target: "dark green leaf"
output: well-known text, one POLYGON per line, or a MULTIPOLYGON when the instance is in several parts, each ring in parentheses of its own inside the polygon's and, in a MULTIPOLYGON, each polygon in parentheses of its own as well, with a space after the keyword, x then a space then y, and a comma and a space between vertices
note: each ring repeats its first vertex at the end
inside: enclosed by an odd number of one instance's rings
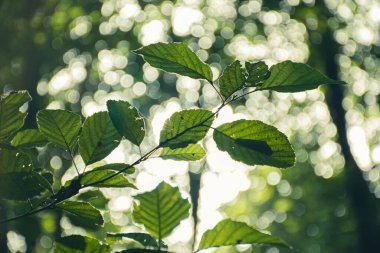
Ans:
MULTIPOLYGON (((107 170, 94 170, 84 173, 82 178, 81 179, 81 184, 84 185, 91 185, 99 181, 103 180, 116 173, 115 171, 107 170)), ((93 186, 106 188, 110 187, 119 188, 127 187, 136 188, 133 184, 128 181, 128 179, 121 174, 119 174, 101 183, 99 183, 93 186)))
POLYGON ((125 101, 120 101, 108 100, 107 105, 110 117, 115 127, 119 133, 134 144, 139 146, 144 138, 145 134, 144 120, 143 119, 138 112, 132 105, 125 101))
POLYGON ((16 150, 0 149, 0 173, 11 173, 26 172, 24 173, 30 172, 33 168, 32 163, 29 157, 26 153, 16 150))
POLYGON ((233 159, 249 165, 266 165, 284 168, 291 167, 295 161, 295 154, 286 136, 274 127, 259 121, 253 120, 239 120, 234 122, 221 125, 214 132, 214 139, 219 149, 223 151, 227 151, 233 159))
MULTIPOLYGON (((38 173, 32 170, 31 175, 42 188, 47 190, 54 194, 54 192, 51 184, 47 178, 43 175, 41 175, 38 173)), ((46 173, 45 176, 50 175, 46 173)))
POLYGON ((45 191, 45 187, 41 186, 40 181, 36 177, 34 173, 28 172, 16 172, 12 173, 0 173, 0 198, 8 199, 13 200, 26 200, 39 195, 45 191))
POLYGON ((78 135, 81 128, 81 119, 79 115, 65 110, 43 110, 37 113, 37 121, 39 130, 44 134, 49 141, 61 147, 66 150, 72 150, 76 144, 78 139, 78 135))
POLYGON ((239 61, 236 61, 231 64, 225 68, 219 80, 220 91, 223 97, 226 99, 232 95, 234 93, 242 88, 245 82, 245 78, 239 61))
POLYGON ((160 135, 160 142, 163 147, 169 147, 173 149, 181 147, 186 147, 188 144, 197 142, 204 138, 212 123, 214 119, 213 113, 210 111, 202 109, 194 109, 190 110, 185 110, 178 112, 174 113, 165 123, 160 135))
POLYGON ((200 60, 197 56, 187 45, 180 43, 156 43, 141 48, 135 51, 138 54, 142 55, 147 62, 154 67, 156 67, 168 72, 170 72, 197 79, 205 79, 212 83, 212 72, 209 66, 200 60))
POLYGON ((67 201, 63 201, 65 202, 58 203, 56 206, 66 211, 83 219, 85 219, 89 221, 99 225, 103 225, 103 218, 99 210, 98 210, 90 204, 85 202, 67 201))
POLYGON ((327 77, 318 71, 312 68, 306 64, 300 63, 296 63, 289 61, 285 61, 275 65, 270 68, 270 76, 262 85, 257 88, 260 90, 272 90, 280 92, 298 92, 317 88, 319 85, 326 84, 344 84, 344 82, 332 80, 327 77))
POLYGON ((48 141, 47 140, 43 134, 37 129, 26 129, 28 130, 24 130, 17 133, 11 142, 12 146, 19 148, 28 148, 41 147, 46 145, 48 141))
POLYGON ((197 251, 210 248, 212 247, 231 246, 242 244, 262 244, 278 246, 283 246, 288 247, 288 245, 282 240, 267 234, 265 234, 254 229, 244 223, 230 220, 224 220, 219 223, 212 229, 206 231, 203 235, 199 246, 197 251))
POLYGON ((104 158, 112 152, 120 143, 121 137, 115 128, 107 112, 99 112, 94 114, 86 119, 83 125, 81 134, 79 138, 79 151, 86 165, 91 164, 100 160, 104 158))
POLYGON ((148 232, 158 239, 161 239, 169 235, 176 226, 184 219, 188 217, 190 208, 190 204, 188 200, 182 198, 179 189, 176 187, 171 187, 168 183, 163 182, 156 187, 153 191, 140 194, 134 197, 139 201, 139 205, 135 204, 134 206, 133 215, 135 222, 143 224, 148 232))
POLYGON ((265 80, 269 78, 270 74, 268 67, 265 63, 265 62, 260 61, 258 62, 253 63, 247 62, 245 63, 245 67, 248 73, 247 81, 248 85, 246 86, 256 86, 258 85, 265 80))
POLYGON ((107 233, 107 237, 126 238, 131 239, 138 242, 144 246, 146 247, 150 247, 157 248, 158 246, 156 239, 149 234, 145 233, 107 233))
POLYGON ((111 250, 108 245, 100 243, 98 240, 91 238, 78 235, 72 235, 70 236, 69 236, 57 239, 55 243, 54 253, 109 253, 112 251, 111 250))
POLYGON ((205 156, 206 152, 205 151, 200 145, 196 144, 189 144, 189 145, 183 148, 172 149, 170 148, 163 148, 161 152, 160 157, 163 159, 169 159, 181 161, 195 161, 201 159, 205 156))
POLYGON ((12 92, 6 97, 0 96, 0 139, 1 139, 11 134, 16 131, 23 126, 25 118, 27 114, 19 111, 20 107, 27 102, 31 100, 30 94, 26 91, 15 91, 17 92, 12 92))

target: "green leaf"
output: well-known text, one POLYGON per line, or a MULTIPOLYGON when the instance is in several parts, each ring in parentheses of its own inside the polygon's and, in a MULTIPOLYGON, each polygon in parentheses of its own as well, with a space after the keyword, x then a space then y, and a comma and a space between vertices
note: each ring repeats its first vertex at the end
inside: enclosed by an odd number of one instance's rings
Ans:
POLYGON ((55 243, 54 253, 109 253, 112 251, 111 250, 107 244, 103 244, 98 241, 98 240, 91 238, 83 236, 77 235, 72 235, 70 236, 69 236, 57 239, 55 243))
POLYGON ((283 246, 288 247, 288 245, 282 240, 275 237, 258 231, 252 228, 245 223, 229 220, 224 220, 219 223, 211 230, 207 230, 203 235, 197 251, 210 248, 212 247, 231 246, 243 244, 262 244, 278 246, 283 246))
POLYGON ((25 172, 23 173, 31 172, 33 168, 32 163, 29 157, 26 153, 16 150, 0 149, 0 173, 12 173, 25 172))
POLYGON ((147 231, 159 240, 169 235, 172 231, 181 221, 189 216, 190 204, 188 200, 182 198, 179 190, 176 186, 175 188, 164 182, 161 182, 153 191, 140 194, 134 198, 139 201, 139 205, 135 204, 133 211, 133 217, 134 221, 144 225, 147 231))
POLYGON ((197 55, 185 44, 181 43, 157 43, 146 46, 134 51, 136 53, 143 56, 145 61, 147 61, 150 65, 154 67, 159 68, 165 71, 197 79, 205 79, 212 83, 213 76, 210 67, 199 59, 197 55))
POLYGON ((104 170, 108 170, 119 171, 124 170, 123 173, 126 174, 132 174, 134 173, 136 169, 128 164, 122 163, 114 163, 110 164, 106 164, 101 166, 96 167, 91 171, 104 170))
POLYGON ((173 149, 181 147, 185 147, 189 144, 197 142, 204 138, 212 123, 214 119, 214 116, 212 112, 207 110, 201 109, 192 109, 190 110, 185 110, 178 112, 174 113, 165 123, 160 135, 160 144, 164 147, 169 147, 173 149))
POLYGON ((118 253, 169 253, 171 252, 161 250, 157 250, 145 249, 128 249, 126 250, 125 250, 117 252, 118 253))
POLYGON ((234 93, 242 88, 245 82, 245 78, 239 61, 236 61, 231 64, 225 68, 219 80, 220 91, 223 97, 226 99, 232 95, 234 93))
POLYGON ((12 146, 19 148, 28 148, 41 147, 46 145, 48 141, 47 140, 43 134, 37 129, 26 129, 28 130, 24 130, 17 133, 11 142, 12 146))
POLYGON ((181 161, 194 161, 202 159, 205 155, 206 153, 205 151, 200 145, 196 144, 189 144, 189 145, 183 148, 172 149, 170 148, 163 148, 159 157, 163 159, 169 159, 181 161))
POLYGON ((318 71, 312 68, 306 64, 300 63, 296 63, 289 61, 285 61, 274 65, 270 68, 270 76, 262 85, 258 87, 258 90, 272 90, 280 92, 298 92, 317 88, 319 85, 326 84, 344 84, 344 82, 332 80, 327 77, 318 71))
POLYGON ((99 225, 103 225, 104 221, 102 216, 99 210, 98 210, 90 204, 85 202, 67 201, 63 201, 65 202, 58 203, 56 206, 70 213, 88 221, 99 225))
MULTIPOLYGON (((94 170, 84 173, 81 179, 81 185, 91 185, 97 182, 105 179, 116 173, 115 171, 107 170, 94 170)), ((136 188, 133 184, 128 181, 128 179, 121 174, 119 174, 101 183, 94 185, 96 187, 110 188, 111 187, 116 188, 120 188, 127 187, 136 188)))
POLYGON ((15 91, 17 92, 12 92, 6 97, 0 96, 0 139, 1 139, 13 133, 23 126, 25 118, 27 114, 19 111, 20 107, 25 103, 31 100, 30 94, 26 91, 15 91))
POLYGON ((295 161, 295 154, 286 136, 275 128, 260 121, 252 120, 239 120, 234 122, 224 124, 215 129, 213 137, 219 149, 223 151, 227 151, 233 159, 249 165, 267 165, 282 168, 291 167, 295 161))
POLYGON ((100 160, 104 158, 110 154, 120 143, 121 137, 115 128, 107 112, 99 112, 94 114, 86 119, 83 125, 81 134, 79 138, 79 151, 86 165, 91 164, 100 160))
POLYGON ((45 109, 38 112, 37 117, 37 121, 39 130, 44 134, 49 141, 57 145, 66 150, 72 151, 77 142, 79 132, 81 128, 81 119, 79 115, 69 111, 63 110, 49 110, 45 109))
POLYGON ((246 80, 248 84, 247 86, 256 86, 260 84, 260 83, 269 78, 271 72, 269 71, 268 67, 265 63, 265 62, 260 61, 258 62, 253 63, 247 62, 245 63, 245 67, 248 73, 247 80, 246 80))
POLYGON ((0 198, 12 200, 24 200, 24 201, 39 195, 46 190, 44 186, 41 186, 41 182, 37 179, 35 174, 30 172, 16 172, 12 173, 0 173, 0 198))
MULTIPOLYGON (((54 192, 51 184, 48 180, 47 178, 42 175, 41 175, 34 171, 33 172, 32 170, 31 175, 42 188, 47 190, 51 193, 54 194, 54 192)), ((52 175, 47 173, 45 175, 49 175, 53 176, 52 175)))
POLYGON ((141 244, 146 247, 150 247, 157 248, 158 246, 156 239, 149 234, 145 233, 107 233, 107 237, 126 238, 139 242, 141 244))
POLYGON ((132 105, 125 101, 119 101, 109 100, 107 102, 107 106, 111 120, 112 120, 113 124, 119 133, 134 144, 139 146, 144 138, 145 134, 144 120, 143 119, 138 112, 132 105))

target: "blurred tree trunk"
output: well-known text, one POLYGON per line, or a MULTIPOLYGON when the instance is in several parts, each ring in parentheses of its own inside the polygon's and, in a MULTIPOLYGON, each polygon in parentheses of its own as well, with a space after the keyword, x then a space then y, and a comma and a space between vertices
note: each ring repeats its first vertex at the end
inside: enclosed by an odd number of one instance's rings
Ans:
MULTIPOLYGON (((344 96, 344 86, 340 85, 331 85, 326 88, 326 101, 329 108, 332 119, 337 128, 338 139, 345 161, 345 171, 346 191, 351 204, 351 209, 356 220, 356 226, 357 230, 359 247, 361 253, 370 253, 377 252, 380 248, 380 223, 378 215, 378 201, 375 197, 369 190, 368 183, 364 180, 362 172, 353 158, 347 138, 347 129, 345 117, 346 112, 342 104, 344 96)), ((323 54, 325 63, 326 73, 332 79, 339 79, 338 74, 338 68, 335 57, 337 55, 339 47, 333 37, 333 32, 329 28, 324 36, 322 47, 324 51, 323 54)))

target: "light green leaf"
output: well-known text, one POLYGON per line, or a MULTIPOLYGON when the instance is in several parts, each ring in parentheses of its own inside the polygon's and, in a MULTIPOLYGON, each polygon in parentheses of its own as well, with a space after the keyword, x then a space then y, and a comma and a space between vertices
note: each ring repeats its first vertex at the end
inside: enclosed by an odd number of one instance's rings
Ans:
POLYGON ((125 250, 117 252, 118 253, 169 253, 171 252, 160 250, 144 249, 129 249, 125 250))
POLYGON ((145 134, 144 120, 143 119, 138 112, 132 105, 125 101, 119 101, 109 100, 107 102, 107 106, 111 120, 112 120, 113 124, 119 133, 134 144, 139 146, 144 138, 145 134))
POLYGON ((269 78, 270 74, 268 67, 265 63, 265 62, 260 61, 258 62, 253 63, 247 62, 245 63, 245 67, 248 73, 247 80, 246 80, 248 84, 247 86, 256 86, 258 85, 265 80, 269 78))
POLYGON ((281 168, 285 168, 293 166, 295 159, 295 154, 286 136, 274 127, 257 120, 239 120, 234 122, 224 124, 215 129, 214 132, 213 137, 219 149, 223 151, 227 151, 233 159, 249 165, 267 165, 281 168))
POLYGON ((27 129, 17 133, 11 142, 12 146, 19 148, 28 148, 41 147, 46 145, 48 141, 42 133, 37 129, 27 129))
POLYGON ((15 92, 11 92, 7 97, 0 96, 0 139, 1 139, 11 134, 16 131, 24 125, 24 121, 27 113, 20 112, 20 107, 27 102, 31 100, 30 94, 26 91, 17 91, 15 92))
POLYGON ((223 97, 226 99, 232 95, 234 93, 242 88, 243 88, 244 82, 245 82, 245 78, 239 61, 236 61, 226 67, 223 72, 219 80, 220 91, 223 97))
POLYGON ((200 145, 196 144, 189 144, 189 145, 183 148, 172 149, 170 148, 163 148, 159 157, 163 159, 169 159, 181 161, 194 161, 202 159, 205 155, 206 153, 205 151, 200 145))
POLYGON ((63 201, 65 202, 58 203, 56 206, 72 214, 88 221, 99 225, 103 225, 103 218, 99 210, 98 210, 90 204, 85 202, 67 201, 63 201))
POLYGON ((102 170, 108 170, 119 171, 124 170, 123 173, 126 174, 132 174, 134 173, 136 169, 128 164, 122 163, 114 163, 110 164, 107 164, 96 167, 91 171, 102 170))
MULTIPOLYGON (((83 174, 82 178, 81 179, 81 185, 91 185, 95 183, 105 179, 115 174, 116 173, 115 171, 107 170, 98 170, 94 169, 96 170, 89 171, 83 174)), ((122 188, 127 187, 136 188, 133 184, 128 181, 128 179, 121 174, 119 174, 101 183, 94 185, 96 187, 111 188, 109 187, 118 188, 122 188)))
POLYGON ((296 63, 289 61, 285 61, 274 65, 270 68, 270 76, 262 85, 257 88, 259 90, 272 90, 280 92, 298 92, 317 88, 319 85, 326 84, 344 84, 344 82, 332 80, 327 77, 318 71, 312 68, 306 64, 300 63, 296 63))
POLYGON ((159 68, 165 71, 197 79, 205 79, 212 83, 212 72, 209 66, 200 60, 196 54, 185 44, 181 43, 157 43, 146 46, 134 51, 136 53, 143 56, 145 61, 147 61, 150 65, 154 67, 159 68))
POLYGON ((182 198, 179 189, 176 187, 172 187, 168 184, 162 181, 153 191, 140 194, 134 197, 140 203, 134 205, 133 216, 134 221, 144 225, 147 231, 159 240, 169 235, 173 230, 181 221, 189 216, 190 204, 188 200, 182 198))
POLYGON ((282 240, 275 237, 258 231, 252 228, 245 223, 229 220, 224 220, 219 223, 211 230, 207 230, 203 235, 197 251, 210 248, 212 247, 231 246, 243 244, 263 244, 277 246, 283 246, 288 247, 288 245, 282 240))
POLYGON ((174 113, 165 123, 160 135, 160 144, 164 147, 169 147, 173 149, 181 147, 185 147, 189 144, 197 142, 204 138, 212 123, 214 119, 213 113, 210 111, 202 109, 193 109, 189 110, 185 110, 178 112, 174 113))
POLYGON ((79 115, 69 111, 63 110, 49 110, 45 109, 38 112, 37 117, 37 121, 39 130, 44 134, 49 141, 57 145, 66 150, 72 150, 76 144, 78 139, 78 135, 81 128, 81 119, 79 115))
POLYGON ((102 243, 95 239, 78 235, 70 235, 72 236, 63 237, 56 240, 55 244, 54 253, 110 253, 111 251, 110 247, 106 244, 102 244, 102 243))
POLYGON ((145 233, 107 233, 107 237, 116 238, 127 238, 138 242, 142 245, 146 247, 150 247, 157 248, 158 246, 156 239, 149 234, 145 233))
POLYGON ((104 158, 112 152, 120 143, 121 137, 115 128, 107 112, 99 112, 94 114, 86 119, 83 125, 81 134, 79 138, 79 151, 86 165, 91 164, 100 160, 104 158))

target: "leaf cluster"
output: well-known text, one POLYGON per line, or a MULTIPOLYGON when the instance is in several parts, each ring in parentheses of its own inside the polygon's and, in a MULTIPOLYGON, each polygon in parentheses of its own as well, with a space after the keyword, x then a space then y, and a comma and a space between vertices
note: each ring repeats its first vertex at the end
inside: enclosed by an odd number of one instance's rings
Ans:
MULTIPOLYGON (((207 135, 209 131, 213 131, 212 136, 219 150, 226 152, 233 159, 248 165, 263 165, 285 168, 293 166, 296 157, 288 138, 275 127, 257 120, 238 120, 213 127, 213 122, 222 108, 252 92, 267 90, 282 92, 297 92, 316 88, 322 84, 336 84, 340 82, 329 79, 321 73, 305 64, 286 61, 274 65, 269 68, 264 62, 245 62, 244 69, 239 61, 235 61, 226 67, 219 78, 214 80, 211 67, 200 60, 187 45, 179 43, 157 43, 136 50, 150 65, 172 73, 198 79, 203 79, 215 89, 222 101, 220 106, 213 111, 197 108, 175 112, 164 124, 158 144, 130 165, 121 163, 98 165, 101 161, 117 148, 123 139, 139 147, 144 140, 146 131, 145 122, 136 108, 128 101, 107 100, 107 111, 98 112, 88 117, 82 122, 81 116, 71 111, 45 109, 38 112, 37 119, 38 129, 21 129, 25 121, 26 113, 19 109, 32 99, 26 91, 17 91, 1 97, 0 104, 0 198, 17 201, 28 200, 33 203, 29 211, 2 222, 18 219, 51 208, 58 208, 76 217, 101 226, 104 222, 101 211, 89 203, 71 199, 83 189, 91 187, 135 188, 131 176, 137 165, 156 154, 163 159, 170 159, 178 161, 194 161, 202 159, 207 153, 201 142, 207 135), (37 160, 38 149, 48 145, 54 145, 64 150, 70 157, 78 175, 64 184, 54 188, 52 174, 48 168, 41 168, 37 160), (78 167, 74 159, 74 155, 80 155, 85 165, 82 169, 78 167), (28 191, 18 188, 22 184, 28 191)), ((154 190, 134 196, 133 218, 135 222, 144 226, 146 233, 116 233, 108 234, 108 239, 115 241, 125 238, 136 241, 142 246, 138 249, 127 249, 121 252, 167 252, 167 247, 162 240, 166 237, 190 214, 191 204, 187 198, 183 198, 180 189, 162 181, 154 190)), ((226 219, 212 229, 205 232, 196 251, 207 249, 212 247, 231 246, 242 244, 267 244, 289 247, 282 240, 254 229, 246 224, 226 219)), ((54 252, 110 252, 111 247, 94 239, 77 235, 60 238, 56 242, 54 252)))

